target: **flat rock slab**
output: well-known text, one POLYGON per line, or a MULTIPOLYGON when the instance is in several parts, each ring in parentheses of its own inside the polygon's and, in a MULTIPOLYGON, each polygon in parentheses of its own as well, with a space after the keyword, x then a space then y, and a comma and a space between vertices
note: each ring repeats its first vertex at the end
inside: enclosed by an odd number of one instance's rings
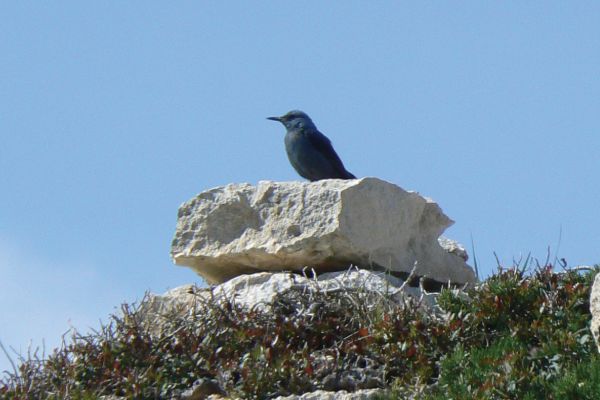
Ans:
MULTIPOLYGON (((193 285, 186 285, 172 289, 162 295, 148 294, 141 303, 139 310, 139 323, 148 328, 152 334, 158 336, 174 317, 195 319, 195 315, 202 313, 206 305, 235 304, 246 310, 254 310, 266 313, 273 313, 273 304, 283 300, 290 304, 295 304, 298 314, 314 312, 309 308, 304 308, 306 304, 315 304, 308 300, 324 293, 343 292, 347 293, 354 292, 368 293, 372 295, 373 307, 382 297, 400 304, 410 297, 417 300, 418 307, 428 311, 434 308, 439 294, 425 292, 418 288, 408 286, 402 280, 384 272, 375 272, 356 268, 352 268, 345 271, 331 272, 310 277, 288 272, 262 272, 241 275, 221 284, 206 288, 199 288, 193 285)), ((370 307, 371 303, 364 303, 370 307)))
POLYGON ((179 207, 177 226, 171 249, 171 255, 176 264, 191 267, 210 284, 221 283, 239 275, 263 271, 302 271, 306 266, 318 272, 345 270, 351 265, 369 269, 386 269, 393 272, 409 273, 417 260, 416 274, 441 282, 461 284, 477 281, 473 269, 465 263, 466 256, 447 251, 437 242, 441 233, 454 222, 444 214, 436 203, 413 192, 406 191, 396 185, 374 178, 365 178, 354 180, 325 180, 314 182, 281 182, 261 181, 255 186, 248 184, 232 184, 203 192, 179 207))

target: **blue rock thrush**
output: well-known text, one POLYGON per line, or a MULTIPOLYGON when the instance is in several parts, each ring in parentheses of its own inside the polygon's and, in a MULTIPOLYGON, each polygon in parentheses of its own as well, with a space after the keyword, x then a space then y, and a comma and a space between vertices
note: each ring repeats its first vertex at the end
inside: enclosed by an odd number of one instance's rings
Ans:
POLYGON ((295 170, 303 177, 311 181, 315 181, 323 179, 357 179, 354 175, 347 171, 339 157, 333 148, 330 141, 327 137, 317 130, 315 125, 308 115, 301 111, 293 110, 280 117, 270 117, 266 119, 282 122, 287 131, 285 138, 285 145, 287 154, 290 162, 295 170))

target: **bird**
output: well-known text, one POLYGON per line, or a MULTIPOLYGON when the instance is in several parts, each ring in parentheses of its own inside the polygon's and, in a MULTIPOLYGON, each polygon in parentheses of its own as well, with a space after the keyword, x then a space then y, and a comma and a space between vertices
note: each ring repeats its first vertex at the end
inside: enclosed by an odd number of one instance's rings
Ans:
POLYGON ((286 129, 286 133, 284 141, 286 150, 290 163, 300 176, 311 181, 316 181, 324 179, 357 179, 354 175, 347 171, 328 138, 318 130, 316 126, 308 115, 302 111, 293 110, 280 117, 268 117, 267 119, 282 123, 286 129))

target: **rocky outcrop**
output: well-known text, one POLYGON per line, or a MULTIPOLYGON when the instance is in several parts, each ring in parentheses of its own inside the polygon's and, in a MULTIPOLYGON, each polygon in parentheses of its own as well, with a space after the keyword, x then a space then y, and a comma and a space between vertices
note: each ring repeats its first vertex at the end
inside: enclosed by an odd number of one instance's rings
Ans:
MULTIPOLYGON (((143 327, 158 341, 170 337, 184 325, 175 327, 172 321, 183 319, 185 324, 213 324, 235 309, 255 315, 285 315, 287 319, 292 318, 307 321, 322 318, 324 308, 339 307, 333 315, 343 315, 342 309, 358 314, 393 306, 407 307, 437 315, 435 304, 438 293, 428 293, 417 287, 412 287, 400 279, 385 273, 353 268, 346 271, 326 273, 310 277, 288 272, 263 272, 235 277, 225 283, 206 288, 188 285, 173 289, 162 295, 148 294, 135 313, 130 314, 130 318, 135 318, 136 325, 143 327)), ((340 368, 339 361, 328 349, 311 351, 312 378, 317 383, 314 387, 322 390, 278 399, 372 399, 385 392, 385 365, 367 355, 358 357, 346 368, 340 368)), ((183 392, 179 398, 192 399, 216 398, 226 394, 215 377, 200 377, 193 386, 183 392)))
MULTIPOLYGON (((188 315, 192 318, 207 303, 230 302, 245 308, 269 313, 273 304, 281 299, 298 299, 295 307, 300 308, 317 292, 325 293, 339 291, 361 291, 384 295, 388 298, 398 302, 403 301, 408 295, 418 300, 423 307, 434 306, 438 293, 426 293, 419 288, 410 286, 400 279, 385 273, 352 268, 346 271, 326 273, 313 277, 309 277, 286 272, 272 273, 264 272, 239 276, 212 288, 198 288, 192 285, 186 285, 171 290, 161 295, 149 294, 140 305, 140 322, 157 334, 164 323, 176 316, 184 317, 188 315)), ((311 313, 311 308, 298 309, 298 313, 311 313)))
POLYGON ((233 184, 208 190, 180 206, 176 231, 172 244, 171 254, 176 264, 191 267, 209 283, 221 283, 240 275, 263 271, 301 271, 307 266, 319 273, 344 270, 351 265, 377 270, 386 270, 405 278, 417 261, 416 275, 440 282, 467 283, 477 281, 474 272, 465 262, 466 254, 461 247, 444 243, 452 248, 447 251, 437 242, 441 234, 452 222, 433 201, 376 178, 366 178, 357 180, 325 180, 314 182, 277 182, 263 181, 255 186, 248 184, 233 184))

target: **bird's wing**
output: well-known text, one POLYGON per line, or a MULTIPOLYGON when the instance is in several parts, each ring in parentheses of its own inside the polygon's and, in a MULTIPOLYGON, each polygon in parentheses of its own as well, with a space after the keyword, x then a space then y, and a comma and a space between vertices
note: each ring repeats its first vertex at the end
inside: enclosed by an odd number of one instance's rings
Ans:
POLYGON ((310 141, 313 146, 330 161, 341 178, 353 178, 355 177, 346 170, 341 160, 333 148, 330 140, 324 135, 318 131, 313 131, 312 134, 308 135, 310 141))

